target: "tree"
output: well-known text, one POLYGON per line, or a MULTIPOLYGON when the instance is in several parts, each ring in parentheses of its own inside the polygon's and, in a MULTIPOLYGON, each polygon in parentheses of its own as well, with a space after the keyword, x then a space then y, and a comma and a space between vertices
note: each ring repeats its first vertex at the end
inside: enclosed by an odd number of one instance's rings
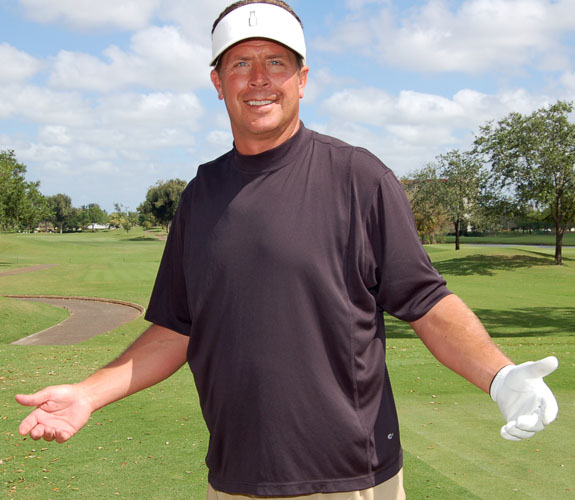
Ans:
POLYGON ((460 236, 466 222, 470 222, 479 210, 480 191, 483 178, 482 165, 472 152, 461 152, 456 149, 436 157, 436 163, 429 166, 433 170, 436 181, 434 185, 434 201, 442 206, 444 211, 453 225, 456 238, 455 245, 456 250, 460 250, 460 236))
POLYGON ((438 176, 436 167, 431 163, 424 168, 416 172, 412 173, 406 178, 402 178, 402 183, 409 199, 415 219, 417 230, 422 242, 422 243, 436 243, 436 235, 442 235, 447 219, 447 214, 444 207, 441 193, 443 181, 438 176))
POLYGON ((549 208, 544 209, 540 209, 534 206, 527 206, 519 213, 515 220, 516 227, 522 230, 523 233, 527 232, 529 234, 535 231, 550 230, 555 226, 551 216, 549 208))
POLYGON ((39 182, 29 182, 25 180, 26 166, 17 161, 14 150, 0 151, 0 229, 34 229, 45 214, 46 206, 45 200, 39 191, 39 182))
POLYGON ((509 229, 517 226, 517 221, 523 217, 524 213, 524 208, 518 206, 507 196, 499 191, 492 190, 489 184, 489 176, 483 178, 477 203, 476 209, 470 221, 473 230, 483 232, 488 231, 497 232, 503 229, 509 229))
POLYGON ((163 182, 159 180, 154 186, 150 187, 147 193, 145 202, 141 204, 138 209, 145 219, 150 216, 169 231, 170 224, 174 216, 182 193, 187 184, 186 181, 179 179, 174 179, 163 182))
POLYGON ((533 206, 538 209, 548 208, 555 225, 556 242, 555 247, 555 264, 562 265, 562 243, 565 230, 575 217, 575 125, 569 121, 569 114, 573 112, 573 103, 558 101, 554 105, 540 109, 527 116, 516 113, 512 113, 495 125, 492 121, 480 128, 480 132, 475 141, 476 149, 491 166, 491 182, 501 189, 508 189, 514 197, 518 205, 533 206))
POLYGON ((49 211, 48 203, 45 197, 39 192, 39 182, 28 183, 25 192, 25 196, 22 197, 19 209, 19 220, 21 229, 27 229, 31 231, 38 227, 41 221, 45 219, 49 211))
POLYGON ((70 209, 68 216, 65 222, 65 226, 68 231, 74 231, 80 229, 80 230, 84 228, 86 224, 85 223, 85 217, 82 208, 72 207, 70 209))
POLYGON ((82 219, 85 225, 90 226, 93 233, 96 224, 104 224, 108 222, 108 216, 106 212, 96 203, 92 203, 82 207, 82 219))
POLYGON ((127 207, 126 207, 121 204, 116 203, 114 204, 115 212, 111 213, 109 217, 109 223, 117 227, 122 227, 128 232, 134 227, 138 224, 138 219, 139 217, 137 212, 129 211, 127 207))
POLYGON ((71 223, 71 217, 75 215, 71 202, 71 198, 64 194, 57 194, 52 196, 47 197, 49 212, 48 220, 60 228, 60 233, 62 233, 65 227, 70 227, 71 223))

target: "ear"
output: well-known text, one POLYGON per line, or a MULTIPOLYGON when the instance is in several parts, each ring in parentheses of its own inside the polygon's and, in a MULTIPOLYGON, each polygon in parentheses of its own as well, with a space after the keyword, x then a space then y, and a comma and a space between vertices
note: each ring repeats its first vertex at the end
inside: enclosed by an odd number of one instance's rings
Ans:
POLYGON ((218 72, 214 69, 213 69, 210 74, 211 80, 218 93, 218 97, 221 101, 222 100, 224 99, 222 83, 218 72))
POLYGON ((299 73, 299 95, 300 99, 304 97, 304 93, 307 82, 307 80, 309 72, 309 67, 307 66, 303 66, 299 73))

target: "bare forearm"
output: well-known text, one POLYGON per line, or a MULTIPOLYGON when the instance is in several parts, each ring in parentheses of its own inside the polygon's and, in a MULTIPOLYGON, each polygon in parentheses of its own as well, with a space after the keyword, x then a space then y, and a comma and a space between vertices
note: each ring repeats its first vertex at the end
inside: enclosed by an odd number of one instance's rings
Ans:
POLYGON ((93 411, 113 402, 128 396, 153 385, 165 379, 174 373, 185 363, 188 339, 183 335, 157 325, 151 325, 123 354, 114 361, 96 372, 77 385, 85 391, 92 403, 93 411))
POLYGON ((450 295, 441 300, 422 318, 410 324, 417 334, 436 358, 446 366, 462 376, 485 392, 489 392, 490 383, 497 372, 504 366, 512 363, 493 341, 475 314, 456 295, 450 295))

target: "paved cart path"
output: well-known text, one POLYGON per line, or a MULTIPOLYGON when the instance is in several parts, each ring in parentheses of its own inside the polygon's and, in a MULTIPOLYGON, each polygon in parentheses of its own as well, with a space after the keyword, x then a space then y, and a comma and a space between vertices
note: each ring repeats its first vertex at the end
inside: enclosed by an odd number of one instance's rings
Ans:
POLYGON ((126 302, 103 299, 74 297, 32 296, 11 296, 20 300, 34 301, 46 303, 65 308, 70 312, 70 316, 61 323, 12 343, 19 345, 69 345, 84 341, 94 336, 108 332, 138 317, 144 313, 144 307, 126 302))

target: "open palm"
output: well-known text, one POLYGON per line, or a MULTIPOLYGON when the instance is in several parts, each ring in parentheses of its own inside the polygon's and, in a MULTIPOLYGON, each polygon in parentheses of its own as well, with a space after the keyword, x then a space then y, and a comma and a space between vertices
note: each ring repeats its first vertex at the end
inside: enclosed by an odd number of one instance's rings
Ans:
POLYGON ((47 441, 55 440, 60 443, 67 441, 86 424, 92 412, 91 402, 82 389, 74 385, 61 385, 46 388, 36 393, 29 395, 16 395, 16 401, 25 406, 36 406, 35 410, 26 417, 19 426, 19 434, 24 435, 29 434, 32 439, 36 440, 43 439, 47 441))

